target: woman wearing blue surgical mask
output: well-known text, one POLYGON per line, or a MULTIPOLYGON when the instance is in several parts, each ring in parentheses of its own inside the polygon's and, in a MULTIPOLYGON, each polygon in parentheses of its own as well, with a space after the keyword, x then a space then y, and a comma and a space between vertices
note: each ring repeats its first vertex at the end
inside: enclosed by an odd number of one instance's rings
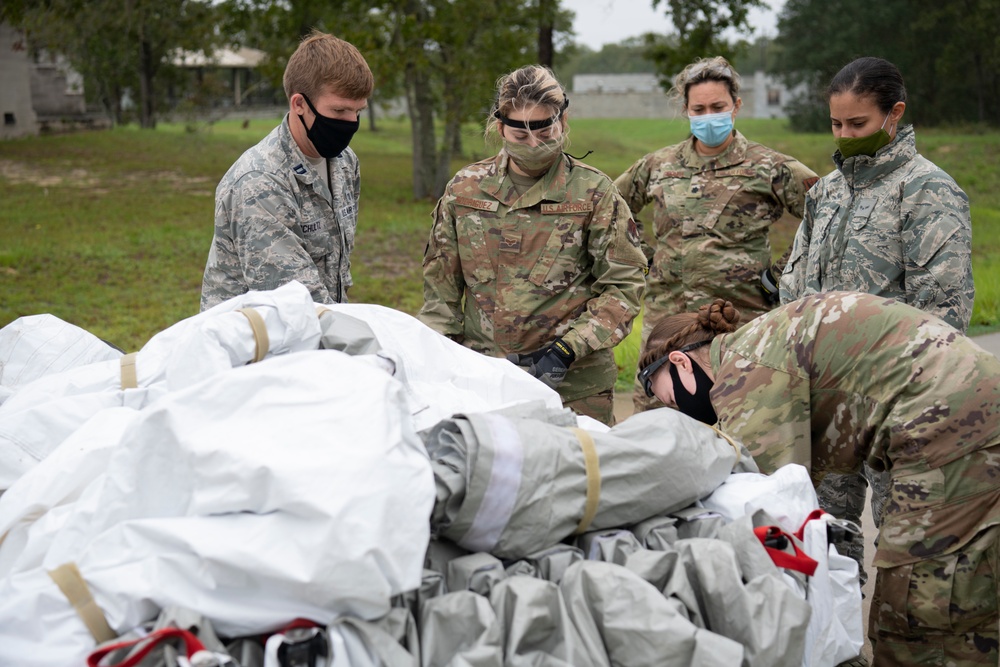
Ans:
MULTIPOLYGON (((936 315, 963 333, 969 326, 975 292, 971 264, 971 223, 968 197, 950 176, 917 152, 913 126, 901 124, 907 98, 903 77, 896 66, 881 58, 863 57, 850 62, 834 76, 827 91, 833 136, 837 151, 832 155, 837 168, 822 179, 808 192, 805 215, 794 241, 791 255, 779 283, 782 304, 819 292, 844 290, 870 293, 894 299, 936 315)), ((818 490, 821 505, 839 517, 860 521, 866 493, 865 475, 828 475, 818 490)), ((866 470, 867 481, 872 487, 872 516, 878 526, 886 498, 887 474, 866 470)), ((861 543, 849 544, 849 554, 862 563, 861 543)))
MULTIPOLYGON (((691 137, 681 143, 654 151, 636 162, 614 182, 635 215, 653 202, 653 245, 643 247, 649 260, 642 338, 644 342, 655 324, 668 315, 695 309, 721 297, 734 303, 748 319, 768 311, 777 300, 776 273, 771 271, 771 249, 768 236, 771 225, 787 213, 802 218, 806 192, 818 179, 813 171, 795 159, 747 139, 734 126, 743 101, 739 98, 740 76, 723 57, 694 61, 675 78, 673 91, 690 123, 691 137)), ((637 411, 661 405, 656 399, 648 399, 637 384, 632 397, 637 411)))

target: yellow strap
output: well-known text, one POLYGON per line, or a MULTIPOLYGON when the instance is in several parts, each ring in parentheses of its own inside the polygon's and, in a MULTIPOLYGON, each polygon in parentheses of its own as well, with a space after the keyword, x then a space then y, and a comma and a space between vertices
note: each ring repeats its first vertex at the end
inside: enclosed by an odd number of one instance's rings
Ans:
POLYGON ((104 613, 93 598, 88 587, 75 563, 70 562, 48 572, 50 576, 71 604, 84 623, 91 634, 98 644, 114 639, 118 636, 109 626, 104 613))
POLYGON ((251 363, 258 362, 264 359, 269 349, 269 339, 265 323, 262 316, 253 308, 243 308, 238 311, 244 314, 249 321, 254 335, 256 345, 255 356, 251 363))
POLYGON ((120 358, 121 377, 121 390, 137 388, 137 371, 136 367, 137 353, 133 352, 125 355, 120 358))
POLYGON ((709 425, 712 430, 731 445, 734 449, 736 453, 736 460, 734 463, 734 469, 741 459, 741 453, 740 444, 735 441, 728 435, 717 428, 713 425, 709 425))
POLYGON ((328 312, 332 312, 332 310, 324 306, 318 306, 317 305, 316 310, 317 317, 321 317, 324 314, 328 312))
POLYGON ((594 441, 590 433, 582 429, 576 428, 569 429, 575 434, 580 443, 584 456, 587 485, 585 508, 584 514, 576 529, 575 534, 581 534, 587 531, 597 512, 600 498, 601 480, 599 458, 594 441))

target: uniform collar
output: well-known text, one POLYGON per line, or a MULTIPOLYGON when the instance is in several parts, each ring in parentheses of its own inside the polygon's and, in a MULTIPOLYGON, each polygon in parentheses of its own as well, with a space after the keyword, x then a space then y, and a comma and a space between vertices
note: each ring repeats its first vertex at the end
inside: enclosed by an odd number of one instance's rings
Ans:
POLYGON ((745 162, 749 141, 736 129, 732 143, 721 154, 714 156, 703 156, 697 153, 694 142, 695 138, 691 137, 682 145, 680 156, 682 165, 696 171, 721 169, 745 162))
POLYGON ((565 202, 570 167, 572 166, 571 158, 563 154, 534 187, 519 198, 516 190, 507 175, 509 164, 509 155, 502 150, 495 158, 490 172, 480 183, 480 190, 509 207, 528 208, 543 201, 554 202, 565 202))
POLYGON ((883 178, 890 173, 911 160, 916 156, 915 134, 912 125, 906 125, 899 129, 894 140, 871 156, 862 155, 844 159, 839 150, 834 153, 833 157, 838 169, 851 187, 867 187, 883 178))

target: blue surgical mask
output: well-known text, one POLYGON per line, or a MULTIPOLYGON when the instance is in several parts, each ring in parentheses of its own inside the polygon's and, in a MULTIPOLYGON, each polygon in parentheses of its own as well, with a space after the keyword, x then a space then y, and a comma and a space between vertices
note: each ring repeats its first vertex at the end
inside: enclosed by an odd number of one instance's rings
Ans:
POLYGON ((709 147, 716 147, 725 142, 732 132, 734 127, 733 112, 731 111, 689 117, 691 132, 699 141, 709 147))

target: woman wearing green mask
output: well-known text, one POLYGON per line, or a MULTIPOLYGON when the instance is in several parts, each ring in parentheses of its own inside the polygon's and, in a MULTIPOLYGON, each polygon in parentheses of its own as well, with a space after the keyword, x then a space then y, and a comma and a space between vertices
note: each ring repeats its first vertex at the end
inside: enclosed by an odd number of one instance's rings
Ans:
MULTIPOLYGON (((655 324, 664 317, 698 307, 721 297, 735 303, 747 320, 769 311, 777 300, 776 278, 771 269, 770 227, 787 213, 800 220, 804 211, 806 190, 819 179, 814 172, 799 161, 748 139, 733 126, 742 104, 739 97, 741 78, 724 57, 712 57, 693 62, 674 78, 673 96, 680 102, 690 123, 691 136, 683 142, 646 154, 614 181, 636 217, 649 203, 653 205, 652 224, 655 243, 645 251, 650 258, 642 336, 644 342, 655 324)), ((632 397, 637 411, 661 405, 654 399, 649 399, 637 384, 632 397)))
POLYGON ((613 388, 618 373, 611 349, 627 335, 640 306, 644 285, 645 259, 639 247, 639 236, 629 210, 606 175, 563 152, 569 127, 566 112, 569 102, 561 85, 547 68, 529 65, 500 78, 487 123, 487 137, 498 136, 504 146, 497 155, 461 169, 450 182, 433 213, 434 221, 423 263, 425 301, 418 317, 437 331, 481 353, 510 360, 559 392, 566 407, 609 424, 613 422, 613 388))
POLYGON ((836 290, 858 291, 891 297, 937 315, 961 331, 968 329, 974 297, 971 263, 971 223, 968 197, 949 175, 917 153, 912 125, 900 126, 906 103, 906 91, 901 73, 893 64, 881 58, 863 57, 848 64, 832 80, 828 92, 832 130, 838 149, 833 158, 838 167, 808 192, 805 215, 794 241, 792 253, 780 281, 783 304, 812 293, 836 290))
MULTIPOLYGON (((913 127, 901 125, 907 97, 902 75, 894 64, 880 58, 864 57, 850 62, 830 81, 828 96, 833 134, 838 149, 833 156, 837 169, 823 178, 808 192, 805 215, 794 241, 792 253, 779 283, 782 304, 814 293, 840 290, 864 292, 892 298, 938 316, 963 333, 969 326, 975 292, 971 264, 971 223, 968 197, 949 175, 917 153, 913 127)), ((868 481, 872 487, 872 515, 878 526, 886 499, 887 474, 866 469, 865 474, 828 475, 818 489, 820 504, 834 515, 860 523, 868 481)), ((862 544, 849 544, 849 554, 863 564, 862 544)))

